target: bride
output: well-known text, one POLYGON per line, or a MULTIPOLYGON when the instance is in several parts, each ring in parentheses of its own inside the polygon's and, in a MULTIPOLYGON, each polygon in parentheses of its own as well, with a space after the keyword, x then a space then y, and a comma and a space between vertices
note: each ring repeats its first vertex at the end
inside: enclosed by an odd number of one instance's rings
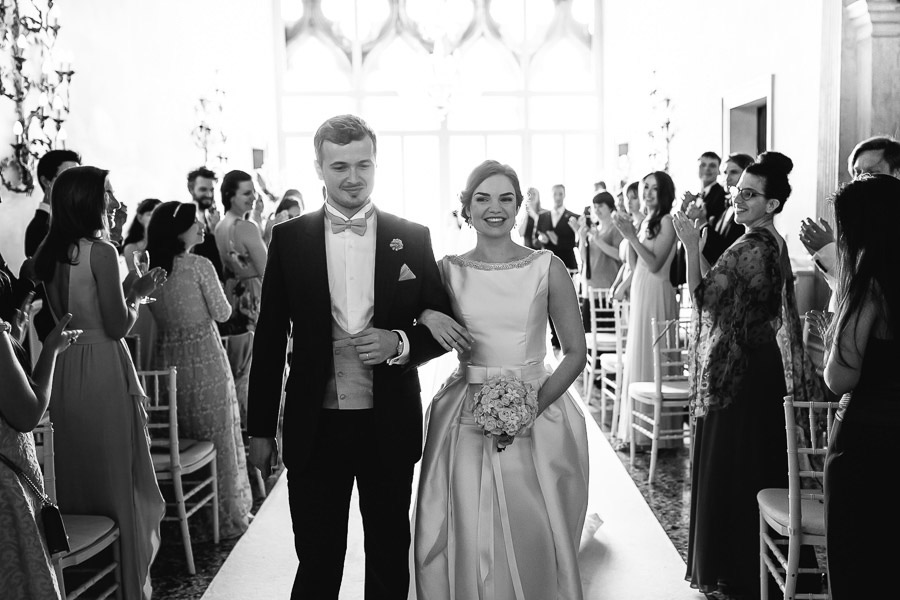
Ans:
POLYGON ((432 401, 426 419, 426 440, 419 485, 415 527, 415 567, 418 598, 579 599, 583 596, 577 558, 578 547, 586 512, 588 488, 588 458, 585 419, 577 403, 565 392, 585 365, 585 341, 574 286, 563 263, 546 250, 532 251, 513 242, 510 235, 522 198, 518 177, 512 168, 489 159, 473 170, 461 195, 462 215, 478 234, 475 248, 462 255, 444 257, 439 266, 457 319, 427 310, 420 319, 446 349, 457 349, 461 363, 432 401), (511 438, 485 434, 476 421, 476 392, 499 375, 516 378, 537 390, 537 415, 532 425, 511 438), (563 358, 554 373, 545 366, 548 312, 561 340, 563 358))

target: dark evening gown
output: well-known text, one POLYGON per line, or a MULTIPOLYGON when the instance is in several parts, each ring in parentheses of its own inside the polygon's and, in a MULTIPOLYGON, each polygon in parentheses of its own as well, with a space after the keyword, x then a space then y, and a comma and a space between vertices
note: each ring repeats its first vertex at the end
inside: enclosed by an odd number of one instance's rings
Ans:
POLYGON ((900 555, 900 550, 894 542, 900 534, 900 519, 896 511, 896 497, 888 491, 891 474, 896 467, 896 446, 897 428, 900 423, 900 380, 895 371, 900 361, 900 341, 869 338, 857 387, 842 399, 831 437, 825 472, 826 533, 828 550, 829 587, 833 600, 888 597, 900 555))

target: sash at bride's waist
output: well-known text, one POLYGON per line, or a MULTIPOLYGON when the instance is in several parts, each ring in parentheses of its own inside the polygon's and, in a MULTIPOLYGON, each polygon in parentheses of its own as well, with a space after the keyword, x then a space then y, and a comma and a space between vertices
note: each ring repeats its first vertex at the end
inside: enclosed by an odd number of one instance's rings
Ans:
POLYGON ((514 377, 525 382, 531 382, 541 379, 550 374, 544 364, 532 364, 508 366, 487 366, 475 365, 467 363, 460 363, 458 372, 465 375, 467 383, 472 384, 481 384, 494 377, 501 376, 514 377))

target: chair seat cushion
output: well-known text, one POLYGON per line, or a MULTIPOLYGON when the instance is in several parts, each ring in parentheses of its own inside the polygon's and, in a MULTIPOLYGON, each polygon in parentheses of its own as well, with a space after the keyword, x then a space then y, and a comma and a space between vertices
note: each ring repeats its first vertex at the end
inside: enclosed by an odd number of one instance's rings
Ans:
POLYGON ((604 348, 615 349, 616 338, 614 333, 601 332, 596 334, 590 333, 585 333, 585 338, 588 349, 595 348, 599 349, 604 348))
POLYGON ((94 515, 75 515, 63 514, 63 519, 69 540, 70 554, 75 554, 83 551, 94 544, 103 539, 116 529, 115 521, 107 517, 94 515))
POLYGON ((607 370, 615 371, 618 361, 616 354, 608 352, 600 355, 599 360, 601 366, 607 370))
MULTIPOLYGON (((209 455, 215 452, 215 448, 213 443, 209 441, 195 441, 180 452, 180 461, 183 470, 188 470, 193 466, 204 461, 209 455)), ((155 471, 165 471, 171 469, 171 462, 169 454, 158 454, 151 454, 155 471)))
MULTIPOLYGON (((677 381, 663 382, 661 388, 665 400, 674 400, 687 399, 689 396, 689 381, 675 380, 677 381)), ((638 396, 642 398, 653 399, 656 393, 656 387, 654 382, 632 382, 628 388, 629 394, 638 396)))
MULTIPOLYGON (((772 520, 778 523, 786 530, 790 523, 788 489, 767 488, 758 492, 757 499, 761 513, 768 516, 772 520)), ((825 536, 825 513, 823 501, 811 499, 802 499, 801 504, 801 526, 804 534, 825 536)))

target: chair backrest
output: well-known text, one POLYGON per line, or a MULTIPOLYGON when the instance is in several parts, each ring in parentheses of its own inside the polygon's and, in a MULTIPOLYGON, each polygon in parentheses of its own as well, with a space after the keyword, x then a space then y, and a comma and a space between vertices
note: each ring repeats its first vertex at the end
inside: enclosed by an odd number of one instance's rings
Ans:
POLYGON ((595 334, 604 333, 615 334, 616 328, 613 301, 609 288, 595 288, 588 286, 586 298, 587 297, 590 309, 591 333, 595 334))
POLYGON ((680 381, 686 381, 688 377, 687 365, 689 330, 690 323, 688 319, 677 318, 658 322, 655 317, 651 317, 651 330, 653 354, 653 371, 657 394, 662 395, 662 386, 663 382, 680 381))
POLYGON ((808 402, 794 401, 792 394, 784 397, 785 428, 786 432, 789 484, 790 526, 800 532, 802 499, 825 500, 822 488, 824 480, 824 458, 827 453, 827 442, 830 438, 836 409, 840 406, 838 402, 808 402), (808 416, 810 432, 818 432, 824 423, 823 439, 819 439, 819 435, 802 435, 797 420, 797 413, 808 416), (809 460, 800 461, 802 456, 807 456, 809 460), (801 461, 809 468, 802 468, 801 461))
POLYGON ((176 388, 177 368, 173 366, 163 370, 156 370, 138 371, 138 375, 148 399, 145 407, 148 414, 148 428, 151 440, 151 449, 165 449, 169 451, 172 469, 180 468, 176 388))
POLYGON ((629 314, 629 300, 613 300, 613 313, 616 342, 616 354, 619 361, 624 360, 624 353, 627 342, 629 314))
POLYGON ((45 494, 56 504, 57 498, 55 484, 55 458, 53 427, 52 422, 45 416, 39 424, 32 432, 34 437, 37 459, 42 471, 45 494))

